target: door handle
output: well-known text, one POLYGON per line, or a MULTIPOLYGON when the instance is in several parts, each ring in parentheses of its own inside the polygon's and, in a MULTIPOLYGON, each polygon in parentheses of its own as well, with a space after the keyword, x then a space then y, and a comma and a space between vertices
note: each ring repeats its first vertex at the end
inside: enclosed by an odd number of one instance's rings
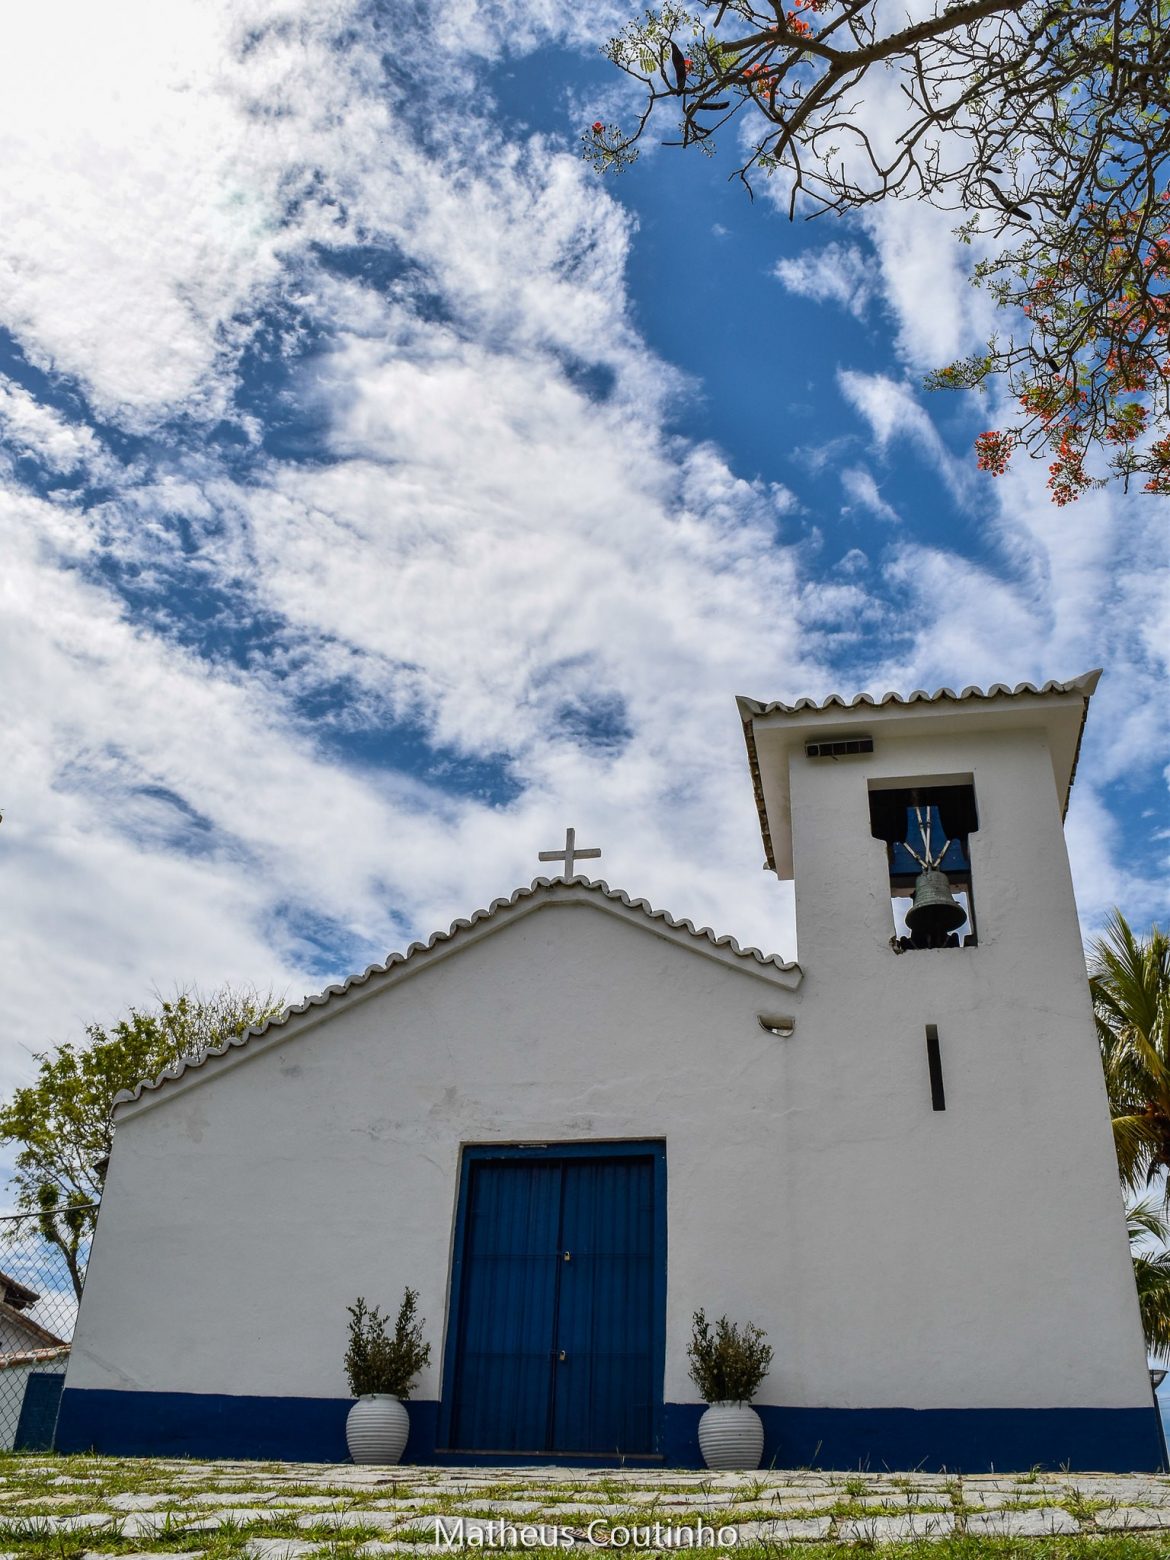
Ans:
POLYGON ((560 1362, 565 1362, 567 1358, 566 1350, 560 1349, 558 1358, 560 1362))

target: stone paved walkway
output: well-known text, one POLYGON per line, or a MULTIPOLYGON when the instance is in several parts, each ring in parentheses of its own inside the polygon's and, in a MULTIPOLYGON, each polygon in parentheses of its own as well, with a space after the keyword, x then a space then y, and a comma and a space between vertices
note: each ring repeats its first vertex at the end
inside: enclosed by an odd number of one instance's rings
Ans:
POLYGON ((1029 1474, 951 1477, 931 1474, 776 1472, 725 1474, 679 1471, 377 1467, 0 1456, 0 1557, 84 1555, 90 1560, 168 1553, 171 1560, 240 1555, 250 1560, 299 1560, 302 1556, 344 1553, 371 1556, 443 1552, 448 1546, 509 1549, 610 1547, 662 1552, 692 1544, 715 1553, 848 1543, 871 1547, 957 1535, 1009 1538, 1166 1532, 1165 1545, 1149 1552, 1170 1554, 1170 1477, 1029 1474), (690 1528, 690 1539, 672 1536, 690 1528))

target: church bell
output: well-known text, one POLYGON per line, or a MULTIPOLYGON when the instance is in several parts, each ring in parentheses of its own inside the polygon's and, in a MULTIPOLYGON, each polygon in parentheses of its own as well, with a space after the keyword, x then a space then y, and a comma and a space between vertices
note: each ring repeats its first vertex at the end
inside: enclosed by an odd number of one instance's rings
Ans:
POLYGON ((957 930, 967 919, 966 913, 953 897, 947 875, 941 871, 932 869, 921 872, 916 881, 912 907, 907 911, 906 922, 915 942, 928 946, 939 946, 949 934, 957 930))

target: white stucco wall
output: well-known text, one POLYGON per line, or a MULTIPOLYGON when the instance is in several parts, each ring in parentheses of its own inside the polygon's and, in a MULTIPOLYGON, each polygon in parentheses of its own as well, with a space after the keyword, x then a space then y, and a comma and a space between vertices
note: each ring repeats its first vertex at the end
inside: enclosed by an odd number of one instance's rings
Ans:
POLYGON ((21 1351, 43 1347, 45 1340, 30 1328, 22 1326, 16 1318, 0 1314, 0 1354, 21 1351))
POLYGON ((286 1037, 186 1078, 120 1119, 69 1369, 68 1387, 344 1397, 345 1307, 358 1293, 392 1311, 406 1283, 419 1289, 434 1358, 415 1395, 438 1397, 461 1143, 665 1138, 668 1193, 667 1401, 697 1401, 684 1354, 694 1307, 760 1322, 776 1350, 759 1402, 810 1406, 1149 1407, 1149 1387, 1052 775, 1036 784, 1044 744, 978 735, 963 750, 882 752, 885 773, 974 771, 983 829, 971 839, 982 947, 893 957, 883 846, 869 837, 864 764, 792 769, 803 986, 780 991, 746 962, 722 963, 589 903, 549 904, 363 1000, 345 999, 290 1025, 286 1037), (923 1023, 940 1026, 948 1110, 931 1112, 923 1023), (795 1013, 797 1032, 785 1041, 760 1030, 759 1011, 795 1013))
MULTIPOLYGON (((978 709, 968 721, 923 722, 924 735, 892 734, 871 718, 876 753, 861 759, 825 763, 794 749, 789 767, 799 953, 806 970, 801 1035, 809 1050, 796 1109, 829 1108, 839 1152, 822 1152, 816 1199, 797 1200, 796 1241, 815 1250, 826 1226, 838 1231, 841 1270, 863 1285, 873 1325, 858 1332, 853 1297, 826 1291, 799 1343, 812 1380, 833 1374, 830 1353, 855 1363, 859 1343, 867 1358, 838 1383, 851 1402, 890 1402, 907 1370, 915 1369, 928 1402, 1146 1404, 1149 1389, 1119 1185, 1051 756, 1042 730, 997 729, 993 718, 978 709), (869 780, 973 779, 980 824, 969 843, 980 946, 893 954, 886 847, 869 835, 869 780), (947 1110, 931 1111, 925 1044, 927 1023, 939 1028, 947 1110), (902 1358, 879 1343, 900 1321, 906 1332, 902 1358)), ((816 1151, 804 1130, 777 1135, 786 1185, 802 1178, 796 1159, 816 1151)))

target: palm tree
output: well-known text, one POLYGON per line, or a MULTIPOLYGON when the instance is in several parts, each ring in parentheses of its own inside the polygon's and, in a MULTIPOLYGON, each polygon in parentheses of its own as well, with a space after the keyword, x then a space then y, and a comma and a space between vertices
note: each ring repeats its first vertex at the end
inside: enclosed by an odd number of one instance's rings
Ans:
POLYGON ((1122 1181, 1131 1194, 1162 1179, 1164 1193, 1160 1212, 1149 1199, 1129 1204, 1127 1222, 1142 1322, 1149 1354, 1156 1359, 1170 1360, 1170 1186, 1165 1177, 1170 1168, 1170 937, 1155 926, 1146 937, 1136 936, 1123 915, 1115 910, 1107 922, 1105 935, 1089 945, 1090 988, 1111 1111, 1115 1148, 1122 1181))
POLYGON ((1166 1220, 1149 1201, 1142 1201, 1127 1208, 1127 1221, 1142 1323, 1149 1355, 1163 1361, 1170 1360, 1170 1250, 1166 1250, 1170 1231, 1166 1220), (1145 1236, 1161 1243, 1158 1250, 1141 1249, 1140 1243, 1145 1236))
POLYGON ((1131 1192, 1147 1187, 1170 1171, 1170 937, 1155 925, 1146 937, 1136 936, 1120 911, 1113 911, 1104 934, 1089 946, 1090 986, 1112 1118, 1115 1145, 1122 1181, 1131 1192))

